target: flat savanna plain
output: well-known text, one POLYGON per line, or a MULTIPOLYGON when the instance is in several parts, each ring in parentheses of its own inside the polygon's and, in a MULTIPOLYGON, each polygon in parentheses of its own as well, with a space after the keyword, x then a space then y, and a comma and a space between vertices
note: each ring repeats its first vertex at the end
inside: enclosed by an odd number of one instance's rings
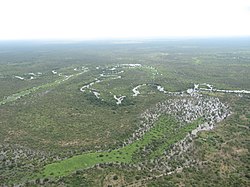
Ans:
POLYGON ((208 83, 218 89, 231 90, 250 90, 250 53, 249 38, 233 39, 190 40, 170 41, 147 41, 125 44, 108 41, 96 42, 63 43, 29 42, 0 42, 0 185, 20 184, 25 186, 37 186, 41 185, 54 186, 144 186, 176 186, 185 184, 189 186, 219 186, 225 183, 229 186, 249 186, 248 162, 249 152, 249 129, 250 109, 249 94, 230 94, 208 91, 202 93, 203 97, 219 98, 222 102, 228 104, 232 113, 229 117, 216 124, 216 128, 209 131, 199 132, 197 136, 191 139, 189 148, 180 155, 178 151, 167 160, 168 152, 180 141, 200 124, 206 121, 202 116, 188 123, 178 121, 173 114, 162 114, 152 124, 152 128, 130 143, 126 143, 141 126, 142 116, 148 109, 153 108, 159 103, 177 99, 190 98, 186 91, 196 84, 208 83), (162 170, 155 165, 160 165, 165 162, 167 167, 162 170), (181 96, 172 94, 181 92, 185 94, 181 96))

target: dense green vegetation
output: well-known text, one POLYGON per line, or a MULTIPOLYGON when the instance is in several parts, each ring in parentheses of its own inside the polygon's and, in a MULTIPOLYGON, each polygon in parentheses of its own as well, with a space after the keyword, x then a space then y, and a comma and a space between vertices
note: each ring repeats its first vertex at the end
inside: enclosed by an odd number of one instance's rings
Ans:
POLYGON ((176 96, 157 90, 157 86, 162 86, 167 91, 174 92, 185 91, 198 83, 208 83, 219 89, 243 90, 250 90, 250 53, 249 38, 238 39, 228 39, 161 41, 146 41, 135 44, 115 44, 111 41, 95 42, 84 42, 64 44, 32 42, 0 42, 0 185, 23 184, 34 186, 42 185, 55 186, 61 185, 72 186, 119 186, 132 184, 154 186, 176 186, 185 184, 189 186, 249 186, 248 166, 249 162, 249 137, 250 111, 249 94, 229 94, 210 92, 202 93, 213 97, 217 97, 223 102, 228 104, 233 113, 230 117, 218 124, 216 128, 211 131, 200 132, 186 152, 180 155, 176 154, 165 162, 173 168, 182 167, 186 160, 193 164, 177 173, 162 177, 162 172, 154 169, 154 165, 165 159, 163 152, 172 149, 173 144, 181 140, 200 124, 204 122, 203 117, 187 124, 179 122, 172 116, 164 115, 155 122, 152 128, 140 138, 126 146, 122 145, 140 126, 142 113, 160 102, 176 98, 176 96), (141 94, 134 96, 133 90, 137 85, 144 85, 137 89, 141 94), (114 97, 126 96, 119 105, 114 97), (121 64, 140 64, 141 66, 130 66, 121 64), (94 84, 80 91, 85 85, 94 84), (147 170, 142 165, 148 165, 147 170), (96 97, 95 92, 100 93, 96 97))

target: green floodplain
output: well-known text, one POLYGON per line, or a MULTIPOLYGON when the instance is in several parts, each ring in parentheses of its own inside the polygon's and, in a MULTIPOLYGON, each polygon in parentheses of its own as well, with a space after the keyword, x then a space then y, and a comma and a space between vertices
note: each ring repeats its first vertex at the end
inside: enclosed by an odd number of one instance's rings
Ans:
POLYGON ((249 186, 249 151, 248 147, 250 114, 249 93, 227 93, 203 89, 210 89, 209 85, 218 90, 250 90, 250 38, 235 38, 216 39, 166 40, 146 40, 139 43, 118 44, 114 41, 67 43, 42 43, 34 41, 0 42, 0 186, 22 185, 27 186, 134 186, 180 186, 184 183, 188 186, 249 186), (197 110, 198 102, 211 98, 212 116, 217 116, 223 109, 216 109, 218 103, 223 103, 230 114, 224 119, 213 123, 214 129, 200 132, 186 143, 189 147, 184 151, 176 149, 174 145, 179 143, 185 145, 182 140, 201 124, 210 121, 203 115, 188 122, 179 121, 178 117, 189 117, 197 110), (177 107, 184 107, 193 97, 197 97, 197 107, 192 99, 190 110, 178 110, 173 114, 161 114, 151 123, 154 114, 144 122, 151 124, 151 128, 141 126, 142 116, 147 111, 161 111, 159 103, 176 100, 177 107), (127 145, 123 143, 133 137, 135 132, 144 128, 148 129, 127 145), (196 84, 199 84, 199 92, 192 92, 196 84), (200 98, 194 95, 200 93, 200 98), (183 98, 188 101, 183 104, 183 98))

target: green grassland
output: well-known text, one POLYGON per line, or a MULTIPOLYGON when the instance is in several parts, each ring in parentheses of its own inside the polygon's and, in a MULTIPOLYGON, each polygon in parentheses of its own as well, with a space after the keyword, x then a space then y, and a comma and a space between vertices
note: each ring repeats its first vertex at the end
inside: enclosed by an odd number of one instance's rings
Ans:
POLYGON ((157 149, 146 159, 151 159, 158 156, 162 155, 164 150, 165 150, 171 145, 175 143, 184 138, 186 134, 197 127, 197 124, 201 123, 200 119, 196 121, 191 124, 186 124, 184 127, 180 128, 177 121, 169 117, 163 117, 157 121, 153 129, 152 129, 144 135, 142 139, 136 141, 124 147, 117 149, 108 151, 104 151, 92 153, 84 153, 83 155, 75 156, 57 163, 54 163, 46 166, 42 174, 46 177, 53 177, 64 176, 71 173, 76 170, 88 168, 93 166, 96 164, 113 162, 114 163, 130 163, 138 161, 137 156, 141 155, 139 150, 147 146, 153 145, 157 149), (159 144, 158 141, 164 142, 163 144, 159 144), (167 138, 165 137, 167 134, 167 138))
MULTIPOLYGON (((194 148, 184 156, 196 160, 204 159, 209 165, 184 169, 182 173, 150 180, 146 180, 153 173, 127 166, 139 163, 143 163, 160 157, 164 150, 183 138, 204 119, 200 119, 182 127, 172 116, 164 116, 155 123, 153 128, 140 139, 122 148, 123 142, 131 136, 140 125, 140 114, 157 103, 174 97, 158 91, 155 85, 162 85, 168 92, 184 91, 192 87, 194 83, 209 83, 220 89, 240 89, 250 90, 250 52, 249 39, 229 40, 211 40, 159 41, 147 41, 137 44, 114 44, 110 42, 82 42, 74 44, 25 43, 8 45, 0 43, 0 75, 0 185, 20 184, 38 178, 49 178, 52 186, 58 186, 62 182, 67 186, 78 186, 80 180, 86 186, 106 186, 112 183, 115 186, 127 185, 145 179, 145 185, 153 186, 170 185, 180 185, 184 184, 202 186, 210 183, 216 186, 216 181, 222 180, 217 186, 225 181, 236 181, 242 186, 249 184, 249 178, 247 170, 249 152, 246 147, 249 135, 249 96, 245 95, 214 93, 210 92, 204 93, 213 97, 219 97, 224 103, 229 103, 234 113, 211 132, 202 132, 194 142, 194 148), (83 92, 79 89, 97 79, 102 80, 83 92), (137 85, 148 84, 139 88, 140 94, 134 98, 132 90, 137 85), (121 104, 117 105, 113 95, 126 96, 121 104), (120 64, 142 64, 139 67, 115 67, 120 64), (91 90, 96 90, 101 94, 98 100, 91 90), (113 174, 118 176, 118 180, 111 180, 113 174), (95 164, 106 165, 102 168, 97 168, 95 164), (29 73, 37 74, 32 80, 29 73), (21 76, 26 80, 20 80, 14 76, 21 76), (212 183, 206 175, 206 171, 212 179, 212 183), (102 73, 113 76, 101 77, 102 73), (143 147, 151 151, 144 152, 143 147), (89 68, 86 72, 81 67, 89 68), (236 148, 232 151, 231 143, 236 148), (68 79, 64 76, 73 75, 68 79), (118 166, 122 163, 125 168, 118 166), (214 174, 213 170, 220 170, 214 174), (117 74, 120 70, 125 72, 117 74), (58 74, 53 74, 54 69, 58 74)), ((176 165, 184 161, 176 157, 172 162, 176 165)), ((227 182, 227 186, 234 186, 233 182, 227 182)))

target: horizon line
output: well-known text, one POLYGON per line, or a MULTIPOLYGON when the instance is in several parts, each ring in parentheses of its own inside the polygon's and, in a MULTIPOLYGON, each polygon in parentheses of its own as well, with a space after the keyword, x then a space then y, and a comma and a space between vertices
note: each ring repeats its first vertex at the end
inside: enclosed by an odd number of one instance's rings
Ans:
POLYGON ((193 39, 218 39, 241 38, 250 38, 250 35, 237 35, 235 36, 171 36, 147 37, 110 37, 90 38, 26 38, 6 39, 0 39, 0 42, 23 41, 38 41, 36 42, 43 41, 53 41, 73 41, 77 42, 92 41, 121 41, 136 40, 140 41, 147 40, 166 40, 193 39))

